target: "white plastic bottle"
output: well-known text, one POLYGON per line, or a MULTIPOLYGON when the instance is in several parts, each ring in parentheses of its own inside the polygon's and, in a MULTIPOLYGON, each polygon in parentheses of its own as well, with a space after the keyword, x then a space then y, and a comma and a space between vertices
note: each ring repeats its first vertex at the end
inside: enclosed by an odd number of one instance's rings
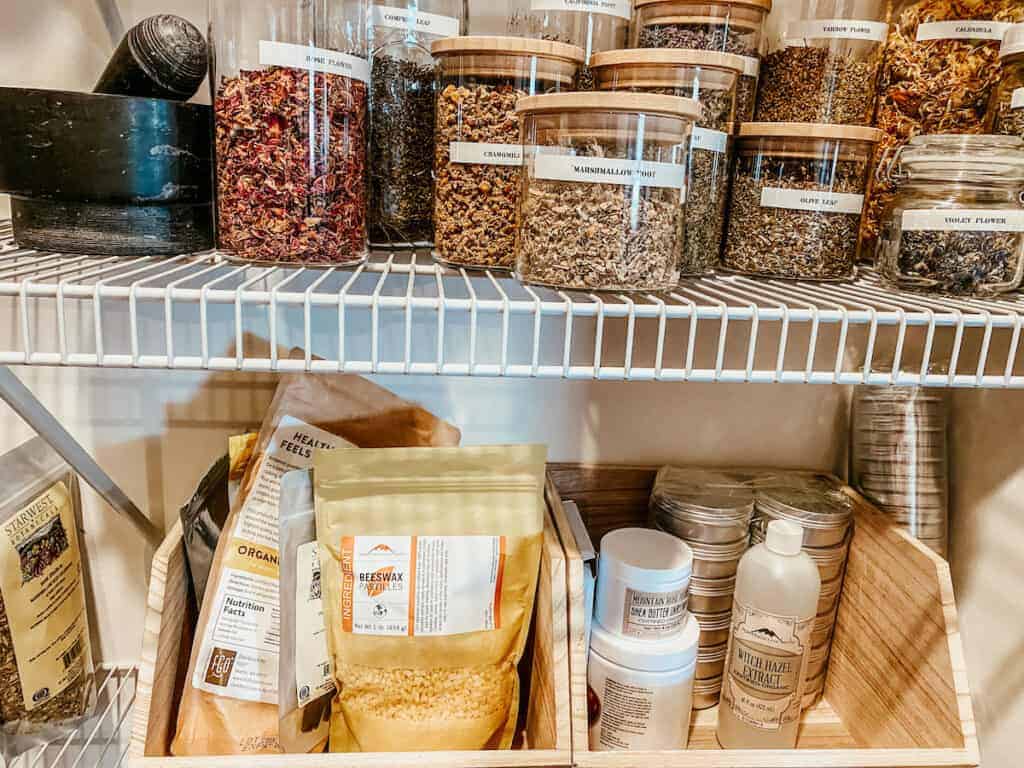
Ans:
POLYGON ((717 737, 722 747, 728 749, 783 749, 796 747, 806 670, 811 651, 811 638, 820 590, 820 576, 814 561, 802 550, 803 530, 798 524, 787 521, 774 521, 769 524, 765 543, 755 546, 742 558, 738 570, 731 631, 718 716, 717 737))

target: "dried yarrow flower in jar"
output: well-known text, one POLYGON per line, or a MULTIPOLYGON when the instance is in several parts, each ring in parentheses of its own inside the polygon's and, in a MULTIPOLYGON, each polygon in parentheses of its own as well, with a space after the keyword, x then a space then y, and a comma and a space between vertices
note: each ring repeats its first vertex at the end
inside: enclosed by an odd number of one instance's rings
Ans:
POLYGON ((696 99, 702 106, 702 115, 695 125, 687 158, 689 185, 686 207, 686 225, 680 265, 683 276, 707 274, 718 265, 724 229, 732 149, 732 133, 735 116, 736 84, 744 65, 741 57, 716 52, 685 49, 633 49, 599 54, 591 61, 598 90, 645 92, 696 99))
POLYGON ((262 17, 243 0, 213 0, 211 7, 211 43, 215 54, 211 75, 215 129, 218 246, 247 261, 337 264, 358 263, 367 256, 366 130, 369 74, 362 12, 350 2, 332 4, 329 9, 299 0, 269 0, 261 6, 262 17))
POLYGON ((879 264, 887 278, 900 287, 956 294, 991 295, 1018 289, 1024 276, 1024 204, 1020 201, 1024 188, 1024 140, 1018 137, 984 135, 972 136, 918 136, 897 153, 887 171, 888 180, 897 186, 897 193, 884 218, 878 253, 879 264))
POLYGON ((696 0, 635 0, 636 11, 632 32, 631 43, 634 48, 665 48, 707 50, 738 55, 744 58, 744 70, 738 81, 737 92, 736 121, 744 123, 753 120, 764 41, 764 25, 772 6, 772 0, 713 0, 707 3, 696 0))
POLYGON ((595 290, 661 290, 675 286, 679 277, 679 254, 685 225, 686 157, 692 125, 701 114, 698 102, 677 96, 624 93, 566 93, 522 99, 517 109, 523 117, 523 142, 528 149, 524 170, 523 190, 517 217, 516 274, 522 281, 572 289, 595 290))
POLYGON ((1002 71, 1001 78, 991 101, 989 122, 994 134, 1012 135, 1024 138, 1024 23, 1013 25, 1005 34, 1000 50, 1000 56, 1002 71))
POLYGON ((437 41, 431 47, 440 67, 434 151, 435 189, 435 243, 437 259, 456 266, 511 269, 514 265, 515 213, 520 187, 523 161, 519 119, 515 107, 522 97, 571 89, 585 54, 582 49, 561 43, 506 37, 462 37, 437 41))
POLYGON ((371 236, 374 241, 388 244, 433 241, 433 142, 436 69, 429 47, 434 40, 461 35, 464 25, 462 0, 388 0, 388 4, 374 4, 371 8, 371 29, 370 154, 369 162, 370 202, 369 216, 371 236))
POLYGON ((740 127, 723 264, 726 268, 748 274, 800 279, 839 280, 853 277, 859 230, 872 155, 879 138, 879 130, 865 127, 801 123, 750 123, 740 127))
MULTIPOLYGON (((1010 24, 1024 20, 1024 5, 1018 0, 905 0, 897 5, 886 46, 879 84, 879 97, 875 125, 885 131, 878 149, 879 159, 919 134, 976 134, 984 132, 986 115, 992 91, 1000 76, 998 53, 1001 41, 1010 24)), ((892 199, 893 188, 885 183, 874 183, 864 225, 863 242, 866 250, 877 238, 881 213, 892 199)))
POLYGON ((786 25, 784 36, 766 56, 762 70, 756 113, 757 122, 798 122, 870 125, 874 116, 877 81, 883 47, 888 31, 883 5, 875 0, 802 0, 800 17, 786 25))

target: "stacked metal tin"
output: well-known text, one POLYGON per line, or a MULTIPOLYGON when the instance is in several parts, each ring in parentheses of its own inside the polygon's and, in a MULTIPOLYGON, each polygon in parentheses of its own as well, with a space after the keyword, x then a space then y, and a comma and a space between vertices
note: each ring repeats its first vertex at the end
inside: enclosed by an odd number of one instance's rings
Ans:
POLYGON ((710 471, 665 467, 658 473, 650 504, 651 526, 676 536, 686 542, 693 551, 693 574, 690 584, 689 610, 696 618, 701 629, 694 696, 694 708, 702 709, 717 705, 720 694, 731 623, 732 605, 738 564, 749 545, 749 530, 754 508, 753 491, 730 475, 710 471))
POLYGON ((764 542, 768 523, 774 520, 791 520, 804 528, 804 551, 818 564, 822 585, 817 617, 812 634, 812 651, 803 701, 804 708, 809 708, 819 699, 824 689, 828 660, 852 533, 853 503, 834 479, 823 475, 793 477, 786 482, 766 483, 758 489, 755 504, 755 514, 751 529, 751 546, 764 542))
POLYGON ((881 387, 856 387, 854 398, 852 440, 853 481, 863 494, 907 531, 944 558, 948 552, 948 487, 947 402, 941 393, 917 388, 881 387))

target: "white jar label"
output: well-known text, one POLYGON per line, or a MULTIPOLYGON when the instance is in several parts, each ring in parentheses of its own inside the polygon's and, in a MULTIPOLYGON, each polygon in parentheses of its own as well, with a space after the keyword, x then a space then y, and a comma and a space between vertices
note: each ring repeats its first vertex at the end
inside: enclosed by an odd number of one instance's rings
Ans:
POLYGON ((332 667, 328 647, 322 599, 322 585, 318 543, 313 541, 296 547, 295 642, 295 662, 297 701, 300 708, 335 690, 331 671, 332 667))
POLYGON ((500 629, 501 595, 507 541, 504 536, 354 536, 341 539, 342 603, 342 632, 365 635, 422 637, 452 635, 500 629))
POLYGON ((262 40, 259 43, 259 61, 261 66, 279 66, 337 75, 368 83, 370 78, 369 63, 364 59, 335 51, 309 46, 262 40))
POLYGON ((889 26, 883 22, 836 19, 807 19, 790 23, 787 28, 786 37, 798 40, 815 39, 839 39, 883 42, 887 37, 889 26))
POLYGON ((522 145, 513 144, 477 143, 452 141, 449 148, 450 162, 458 164, 473 164, 503 166, 521 166, 523 159, 522 145))
POLYGON ((1012 92, 1011 101, 1011 109, 1019 109, 1024 108, 1024 87, 1019 87, 1012 92))
POLYGON ((779 208, 814 212, 837 213, 859 215, 863 211, 864 195, 849 193, 836 193, 820 191, 766 187, 762 188, 760 205, 764 208, 779 208))
POLYGON ((588 683, 597 701, 596 718, 592 718, 589 727, 589 744, 592 751, 684 749, 687 743, 692 695, 686 693, 686 686, 692 687, 692 682, 658 687, 631 682, 627 678, 619 679, 616 673, 606 671, 602 666, 591 661, 588 683))
POLYGON ((574 11, 603 14, 630 20, 632 13, 632 0, 531 0, 531 11, 574 11))
POLYGON ((948 39, 961 40, 988 40, 1001 41, 1006 31, 1011 25, 1011 23, 981 20, 960 20, 956 21, 927 22, 919 24, 916 37, 917 42, 948 39))
POLYGON ((954 231, 977 232, 1024 232, 1024 210, 974 209, 926 209, 922 210, 904 210, 902 218, 902 230, 907 231, 954 231))
POLYGON ((541 154, 536 156, 534 168, 534 178, 545 180, 619 185, 663 188, 683 190, 685 185, 686 167, 682 164, 562 155, 541 154))
POLYGON ((694 127, 692 133, 691 145, 693 149, 704 150, 720 154, 724 154, 727 148, 728 134, 724 132, 716 130, 694 127))
POLYGON ((722 705, 727 706, 739 720, 761 730, 776 731, 799 719, 804 682, 811 651, 811 637, 816 616, 804 619, 761 612, 751 606, 736 601, 733 609, 732 630, 726 662, 726 672, 722 692, 722 705))
POLYGON ((750 77, 759 77, 760 59, 756 57, 746 56, 739 57, 743 60, 744 69, 742 75, 750 77))
POLYGON ((412 31, 430 35, 440 38, 455 37, 460 35, 460 22, 457 18, 403 8, 384 5, 374 5, 372 9, 372 25, 392 29, 409 30, 412 26, 412 31))
POLYGON ((630 637, 643 638, 662 637, 676 632, 687 618, 688 590, 683 589, 666 592, 649 592, 626 588, 623 609, 622 634, 630 637))

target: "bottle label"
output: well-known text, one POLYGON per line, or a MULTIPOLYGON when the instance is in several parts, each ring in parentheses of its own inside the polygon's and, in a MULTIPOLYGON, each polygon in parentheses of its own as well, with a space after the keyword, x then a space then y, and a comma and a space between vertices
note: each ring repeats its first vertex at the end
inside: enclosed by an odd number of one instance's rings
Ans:
POLYGON ((531 11, 573 11, 602 14, 617 17, 628 21, 631 17, 632 9, 632 0, 531 0, 531 11))
POLYGON ((810 39, 839 39, 883 42, 887 37, 889 26, 883 22, 836 19, 806 19, 790 23, 787 28, 786 37, 799 41, 810 39))
POLYGON ((518 144, 505 144, 462 142, 452 141, 449 148, 450 156, 450 162, 457 164, 472 164, 502 166, 521 166, 523 161, 523 147, 518 144))
POLYGON ((759 77, 760 59, 756 57, 746 56, 739 57, 743 60, 744 69, 742 75, 750 77, 759 77))
POLYGON ((342 631, 355 634, 401 636, 444 636, 500 629, 501 599, 507 544, 505 536, 357 536, 341 538, 342 593, 341 598, 342 631))
POLYGON ((374 5, 372 9, 372 22, 374 26, 392 29, 407 30, 440 38, 457 37, 460 33, 460 22, 457 18, 419 11, 408 8, 379 5, 374 5))
POLYGON ((1011 109, 1019 109, 1024 108, 1024 87, 1018 87, 1012 92, 1011 101, 1011 109))
POLYGON ((776 731, 797 720, 800 716, 805 674, 811 651, 811 636, 816 617, 801 619, 762 612, 750 606, 736 601, 733 611, 733 623, 727 659, 727 673, 722 692, 722 700, 739 720, 759 729, 776 731))
POLYGON ((860 194, 826 192, 809 190, 763 187, 760 204, 762 208, 776 208, 826 213, 836 213, 860 215, 863 209, 864 195, 860 194))
POLYGON ((649 592, 626 588, 623 609, 622 633, 627 636, 639 638, 661 637, 676 632, 685 620, 688 601, 688 589, 683 589, 666 592, 649 592))
POLYGON ((331 50, 307 45, 291 44, 265 40, 260 40, 259 45, 259 61, 261 66, 280 66, 343 76, 365 83, 370 81, 370 72, 368 60, 331 50))
POLYGON ((693 127, 691 144, 693 149, 709 151, 718 154, 724 154, 727 148, 728 134, 721 131, 697 127, 693 127))
POLYGON ((686 744, 691 698, 680 685, 653 687, 614 677, 601 666, 592 664, 588 682, 588 721, 590 746, 592 750, 644 750, 677 749, 686 744))
POLYGON ((682 190, 685 185, 686 165, 673 163, 565 155, 538 154, 535 161, 534 174, 536 179, 600 184, 665 188, 682 190))
POLYGON ((311 541, 296 548, 296 568, 297 576, 295 600, 295 660, 297 701, 300 708, 334 690, 322 599, 322 584, 318 542, 311 541))
POLYGON ((921 23, 918 27, 916 38, 917 42, 940 40, 986 40, 1001 41, 1006 31, 1011 25, 1011 23, 982 20, 957 20, 955 21, 946 21, 921 23))
POLYGON ((904 210, 902 217, 902 231, 953 231, 976 232, 1024 232, 1024 210, 974 209, 925 209, 921 210, 904 210))

